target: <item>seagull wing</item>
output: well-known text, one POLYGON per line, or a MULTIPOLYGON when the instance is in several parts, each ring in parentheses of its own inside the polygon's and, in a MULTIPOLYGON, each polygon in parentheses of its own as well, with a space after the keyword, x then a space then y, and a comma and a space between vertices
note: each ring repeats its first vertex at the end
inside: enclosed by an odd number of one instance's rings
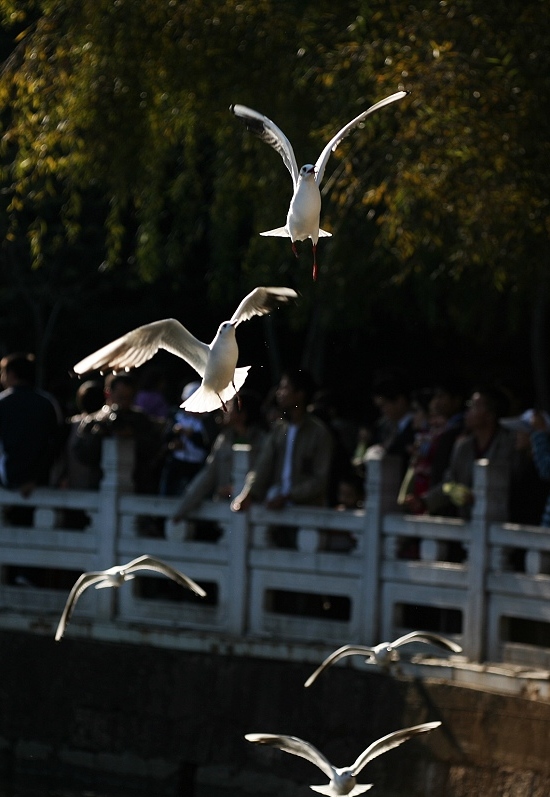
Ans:
POLYGON ((163 561, 147 555, 144 555, 130 562, 122 568, 126 574, 128 573, 140 570, 151 570, 162 574, 172 579, 180 585, 189 589, 201 597, 205 597, 206 593, 200 586, 189 577, 180 571, 163 561))
POLYGON ((251 318, 256 315, 264 315, 270 313, 279 303, 286 302, 293 298, 297 298, 298 294, 295 290, 285 287, 257 287, 244 298, 239 305, 230 320, 235 326, 251 318))
POLYGON ((379 739, 373 743, 359 756, 355 762, 349 769, 352 776, 357 776, 367 763, 379 756, 400 745, 404 742, 416 735, 430 731, 440 726, 441 721, 435 721, 414 726, 393 732, 379 739))
POLYGON ((338 133, 330 140, 321 153, 315 164, 315 180, 319 186, 324 174, 325 168, 331 153, 335 150, 342 140, 369 115, 382 107, 402 98, 408 95, 409 91, 399 91, 376 103, 360 114, 338 131, 338 133))
POLYGON ((305 687, 309 687, 325 669, 335 662, 344 657, 358 654, 368 656, 372 653, 373 649, 365 646, 359 646, 345 645, 329 655, 309 677, 304 684, 305 687))
POLYGON ((267 117, 243 105, 236 104, 230 106, 230 109, 236 116, 244 121, 247 129, 273 148, 279 153, 291 175, 294 187, 296 186, 298 179, 299 173, 294 152, 289 140, 276 124, 267 117))
POLYGON ((254 733, 250 734, 246 734, 245 738, 249 741, 276 747, 286 752, 302 757, 317 766, 331 780, 334 776, 334 768, 325 756, 321 753, 311 744, 297 737, 284 735, 266 734, 261 734, 254 733))
POLYGON ((70 619, 77 601, 81 594, 90 586, 104 580, 105 574, 101 571, 93 571, 83 574, 77 579, 70 592, 57 627, 55 638, 56 642, 60 640, 70 619))
POLYGON ((82 374, 92 370, 107 370, 118 371, 140 366, 151 358, 162 348, 180 357, 189 364, 203 377, 210 348, 193 336, 181 323, 174 319, 166 319, 141 326, 118 338, 82 360, 74 366, 75 373, 82 374))
POLYGON ((431 644, 451 650, 453 652, 458 653, 462 652, 461 646, 449 639, 441 635, 430 632, 411 632, 397 639, 389 645, 394 648, 412 642, 422 642, 427 644, 431 644))

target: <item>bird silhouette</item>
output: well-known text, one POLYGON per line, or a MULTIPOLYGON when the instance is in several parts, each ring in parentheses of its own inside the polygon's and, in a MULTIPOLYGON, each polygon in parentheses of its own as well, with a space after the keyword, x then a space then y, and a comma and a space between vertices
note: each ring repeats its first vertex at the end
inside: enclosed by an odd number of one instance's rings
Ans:
POLYGON ((462 652, 460 645, 437 633, 415 631, 407 634, 391 642, 383 642, 373 647, 358 645, 346 645, 338 649, 328 656, 306 681, 304 686, 309 687, 325 669, 340 659, 352 655, 361 655, 366 656, 366 662, 374 663, 387 668, 401 659, 397 648, 409 643, 418 642, 434 645, 456 653, 462 652))
POLYGON ((74 372, 80 375, 93 370, 127 371, 144 363, 153 357, 159 349, 164 349, 180 357, 193 367, 202 378, 201 386, 180 406, 191 412, 203 413, 215 410, 221 406, 226 412, 226 404, 239 390, 245 382, 250 366, 237 368, 238 350, 235 330, 238 325, 256 315, 264 315, 270 312, 276 305, 297 297, 296 290, 284 287, 257 287, 244 298, 231 318, 220 324, 216 335, 210 344, 205 344, 192 335, 179 321, 171 318, 154 322, 138 327, 86 357, 74 366, 74 372))
POLYGON ((379 101, 357 116, 338 131, 323 149, 315 164, 305 164, 299 170, 292 146, 286 136, 278 126, 266 116, 246 106, 239 104, 230 105, 230 109, 234 115, 243 120, 248 130, 254 134, 278 152, 291 175, 293 184, 293 193, 288 212, 285 226, 259 233, 263 236, 290 237, 293 251, 297 257, 295 242, 311 238, 313 251, 313 280, 317 278, 316 248, 319 237, 327 237, 332 234, 320 228, 321 195, 319 190, 330 154, 335 150, 342 140, 368 116, 377 110, 406 96, 409 92, 399 91, 379 101))
POLYGON ((310 789, 330 797, 340 797, 347 795, 354 797, 372 788, 372 784, 357 784, 356 779, 358 775, 369 762, 415 736, 433 730, 442 724, 438 721, 421 724, 396 731, 386 735, 374 742, 365 749, 351 766, 347 767, 337 768, 313 745, 297 737, 284 735, 254 733, 245 735, 245 739, 252 742, 271 746, 301 757, 316 765, 329 779, 329 784, 323 785, 311 785, 310 789))
POLYGON ((108 569, 83 573, 77 580, 71 589, 60 619, 55 636, 56 641, 60 640, 70 619, 78 599, 87 588, 94 585, 96 589, 111 587, 119 587, 125 582, 135 578, 135 572, 146 570, 158 572, 170 578, 180 585, 189 589, 201 597, 206 597, 206 592, 188 576, 161 560, 147 555, 143 555, 123 565, 114 566, 108 569))

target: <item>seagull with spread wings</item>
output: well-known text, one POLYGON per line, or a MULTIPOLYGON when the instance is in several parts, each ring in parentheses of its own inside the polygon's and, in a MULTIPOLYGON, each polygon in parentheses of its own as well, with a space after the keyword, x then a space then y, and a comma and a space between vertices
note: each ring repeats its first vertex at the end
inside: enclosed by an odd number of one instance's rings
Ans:
POLYGON ((181 406, 189 412, 206 413, 222 407, 226 411, 226 403, 237 394, 246 379, 250 366, 237 368, 238 350, 235 331, 239 324, 255 316, 268 314, 276 305, 298 297, 296 291, 286 287, 257 287, 243 299, 230 319, 220 324, 216 335, 210 344, 203 343, 195 337, 176 319, 168 319, 157 321, 138 327, 86 357, 74 366, 74 372, 80 375, 93 370, 118 372, 140 366, 154 356, 159 349, 164 349, 180 357, 192 366, 202 378, 201 385, 181 406))
POLYGON ((383 642, 373 647, 361 645, 345 645, 335 651, 326 658, 305 682, 304 686, 309 687, 325 669, 342 658, 352 655, 360 655, 365 656, 366 662, 388 667, 400 660, 400 655, 397 649, 404 645, 415 642, 433 645, 455 653, 462 653, 462 648, 457 643, 439 634, 431 632, 413 631, 391 642, 383 642))
POLYGON ((243 120, 248 130, 275 149, 279 153, 291 175, 294 188, 285 226, 259 233, 264 236, 287 237, 291 239, 293 253, 297 255, 295 241, 303 241, 311 237, 313 250, 313 280, 317 278, 316 248, 319 237, 326 237, 332 234, 320 228, 321 197, 319 188, 321 184, 329 157, 344 138, 368 116, 379 109, 408 95, 409 91, 399 91, 376 103, 350 121, 336 133, 323 149, 315 164, 305 164, 299 170, 292 146, 289 140, 278 126, 266 116, 244 105, 236 104, 230 106, 230 110, 239 118, 243 120))
POLYGON ((274 747, 303 758, 317 766, 329 779, 329 784, 323 785, 311 785, 311 789, 328 797, 342 797, 346 795, 353 797, 370 789, 373 784, 357 784, 356 779, 358 775, 370 761, 396 747, 416 735, 430 731, 440 726, 442 722, 436 721, 413 726, 390 733, 374 742, 362 752, 354 763, 348 767, 337 768, 316 748, 311 744, 297 737, 284 735, 252 733, 244 736, 249 741, 274 747))
POLYGON ((191 590, 202 598, 206 596, 205 590, 189 577, 165 562, 152 556, 143 555, 124 565, 115 566, 101 571, 92 571, 84 573, 77 579, 70 592, 56 630, 55 640, 59 641, 64 633, 78 599, 87 588, 93 585, 98 589, 112 587, 119 587, 127 581, 134 579, 136 572, 146 570, 157 572, 170 578, 182 586, 191 590))

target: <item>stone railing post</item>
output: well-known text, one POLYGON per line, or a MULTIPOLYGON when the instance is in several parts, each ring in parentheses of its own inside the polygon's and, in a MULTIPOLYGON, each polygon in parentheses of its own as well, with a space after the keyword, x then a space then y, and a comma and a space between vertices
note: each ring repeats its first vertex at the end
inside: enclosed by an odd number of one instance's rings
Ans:
MULTIPOLYGON (((134 465, 134 442, 128 438, 105 438, 102 442, 102 457, 101 461, 103 476, 99 489, 100 499, 96 520, 97 548, 97 569, 104 569, 122 563, 117 561, 119 526, 118 499, 122 493, 133 492, 132 474, 134 465)), ((104 589, 97 592, 98 617, 102 620, 111 619, 114 610, 116 590, 104 589)))
POLYGON ((476 461, 474 468, 474 479, 473 483, 474 501, 470 523, 471 541, 468 547, 468 590, 467 607, 464 619, 463 636, 463 646, 465 655, 471 660, 477 662, 483 661, 486 649, 487 588, 486 584, 489 561, 488 531, 492 522, 505 521, 507 517, 509 477, 509 468, 492 465, 487 459, 476 461))
POLYGON ((400 458, 386 455, 382 452, 372 454, 366 463, 366 473, 365 486, 366 492, 364 526, 362 546, 363 574, 359 598, 360 604, 360 621, 359 626, 362 639, 357 641, 363 644, 372 645, 379 643, 378 635, 382 626, 380 614, 380 597, 382 585, 380 574, 382 547, 382 528, 384 514, 397 510, 397 499, 400 482, 400 458))
MULTIPOLYGON (((227 628, 228 632, 237 636, 243 636, 245 632, 247 612, 248 588, 248 556, 249 522, 248 512, 230 512, 231 517, 229 522, 224 525, 224 534, 223 541, 227 546, 228 554, 229 582, 231 586, 231 594, 227 596, 227 628)), ((232 472, 233 496, 237 495, 242 489, 249 466, 250 445, 235 444, 233 448, 232 472)))

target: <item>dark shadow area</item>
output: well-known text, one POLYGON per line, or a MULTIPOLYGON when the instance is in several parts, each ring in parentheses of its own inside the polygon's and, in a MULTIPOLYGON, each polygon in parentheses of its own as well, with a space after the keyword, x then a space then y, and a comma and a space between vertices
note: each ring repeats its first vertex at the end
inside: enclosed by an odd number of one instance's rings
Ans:
POLYGON ((550 623, 547 622, 514 617, 502 617, 500 625, 500 635, 501 641, 515 643, 533 645, 539 647, 550 648, 550 623))
POLYGON ((43 568, 24 566, 11 565, 4 567, 2 575, 2 583, 6 585, 47 589, 69 591, 82 573, 82 571, 77 571, 54 568, 43 568))
POLYGON ((440 608, 426 605, 410 604, 397 604, 395 608, 396 616, 396 625, 404 629, 415 630, 420 628, 427 631, 442 633, 461 634, 463 624, 462 611, 458 609, 440 608))
POLYGON ((168 578, 144 577, 137 577, 133 582, 134 593, 139 599, 150 600, 162 600, 171 602, 211 606, 217 606, 219 589, 217 582, 208 582, 200 581, 207 594, 204 598, 200 598, 190 590, 185 588, 168 578))
POLYGON ((275 614, 279 614, 345 621, 349 621, 351 614, 351 602, 349 598, 344 596, 325 595, 281 590, 267 590, 265 597, 266 610, 275 614))

